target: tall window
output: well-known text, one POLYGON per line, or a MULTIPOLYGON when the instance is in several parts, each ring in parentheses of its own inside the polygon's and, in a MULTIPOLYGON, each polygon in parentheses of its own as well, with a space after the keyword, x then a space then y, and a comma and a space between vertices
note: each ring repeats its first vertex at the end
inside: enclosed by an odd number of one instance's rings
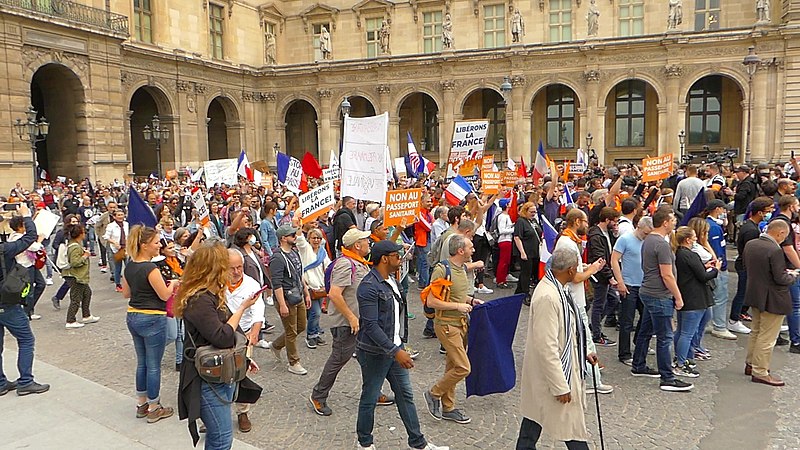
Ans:
POLYGON ((438 108, 434 100, 430 97, 426 95, 423 95, 423 115, 424 137, 426 144, 426 151, 438 152, 439 138, 438 115, 438 108))
POLYGON ((322 53, 320 50, 320 42, 321 30, 324 25, 326 29, 330 34, 331 28, 329 23, 319 23, 313 25, 313 36, 314 58, 315 61, 323 61, 322 53))
POLYGON ((645 98, 646 86, 644 82, 639 80, 628 80, 622 82, 616 86, 615 94, 616 102, 615 108, 616 120, 616 127, 615 142, 617 147, 634 146, 643 146, 645 138, 645 98))
POLYGON ((722 78, 718 76, 710 76, 697 81, 690 90, 689 95, 689 144, 696 144, 700 145, 720 143, 721 122, 722 78))
POLYGON ((423 53, 430 53, 441 52, 442 48, 442 39, 441 41, 443 15, 441 11, 423 12, 423 53))
POLYGON ((487 149, 501 150, 501 139, 503 139, 503 147, 505 146, 506 108, 502 96, 493 90, 484 89, 482 95, 482 104, 483 116, 489 120, 489 127, 487 131, 486 144, 487 149))
POLYGON ((547 144, 548 148, 574 148, 574 125, 575 103, 574 94, 571 89, 563 85, 547 86, 547 144))
POLYGON ((378 56, 380 47, 380 39, 379 34, 382 24, 382 18, 367 18, 365 21, 366 35, 367 57, 370 58, 374 58, 378 56))
POLYGON ((720 7, 720 0, 695 0, 695 18, 694 31, 716 30, 719 29, 720 7))
POLYGON ((484 48, 490 48, 505 46, 505 8, 504 4, 484 6, 484 48))
POLYGON ((571 0, 549 0, 549 7, 550 15, 549 17, 550 41, 555 42, 570 41, 572 38, 572 32, 571 28, 572 22, 571 0))
POLYGON ((141 42, 152 43, 152 19, 151 0, 134 0, 134 23, 135 39, 141 42))
POLYGON ((644 0, 620 0, 619 31, 620 36, 631 36, 643 34, 644 4, 644 0))
POLYGON ((222 59, 224 55, 223 43, 224 7, 219 5, 209 4, 210 30, 210 51, 212 58, 222 59))

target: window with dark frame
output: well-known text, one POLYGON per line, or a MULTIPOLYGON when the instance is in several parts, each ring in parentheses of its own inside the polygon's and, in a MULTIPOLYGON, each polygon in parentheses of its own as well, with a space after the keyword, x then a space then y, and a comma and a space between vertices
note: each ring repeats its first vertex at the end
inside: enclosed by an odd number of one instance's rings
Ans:
POLYGON ((423 13, 423 53, 434 53, 442 51, 442 29, 443 15, 442 11, 431 11, 423 13))
POLYGON ((439 132, 438 109, 434 100, 427 95, 423 95, 423 115, 424 137, 426 144, 426 151, 438 152, 439 138, 439 132))
POLYGON ((627 80, 618 84, 615 89, 615 147, 640 147, 645 145, 645 139, 646 85, 644 81, 638 80, 627 80))
POLYGON ((695 19, 694 30, 698 31, 719 30, 720 15, 721 9, 720 4, 720 0, 695 0, 695 19))
POLYGON ((482 95, 482 103, 484 116, 489 120, 489 126, 487 132, 486 144, 485 148, 488 150, 500 150, 500 139, 505 140, 506 114, 506 106, 501 95, 493 91, 485 90, 482 95))
POLYGON ((546 139, 548 148, 574 148, 574 125, 575 103, 574 92, 566 86, 562 85, 553 85, 546 88, 546 96, 547 100, 546 111, 547 128, 546 139))
POLYGON ((719 144, 721 136, 722 88, 722 78, 718 76, 710 76, 697 81, 689 91, 688 140, 689 145, 696 145, 719 144))

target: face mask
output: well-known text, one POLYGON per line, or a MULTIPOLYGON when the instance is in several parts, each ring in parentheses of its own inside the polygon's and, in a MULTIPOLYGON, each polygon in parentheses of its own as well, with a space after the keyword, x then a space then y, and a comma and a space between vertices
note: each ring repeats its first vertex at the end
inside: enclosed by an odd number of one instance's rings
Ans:
POLYGON ((248 241, 249 244, 251 245, 255 245, 257 241, 258 240, 254 237, 256 236, 251 236, 248 241))
POLYGON ((770 213, 766 213, 763 217, 763 221, 769 221, 772 217, 772 212, 768 212, 770 213))
POLYGON ((283 202, 278 202, 278 209, 285 209, 285 203, 283 202))

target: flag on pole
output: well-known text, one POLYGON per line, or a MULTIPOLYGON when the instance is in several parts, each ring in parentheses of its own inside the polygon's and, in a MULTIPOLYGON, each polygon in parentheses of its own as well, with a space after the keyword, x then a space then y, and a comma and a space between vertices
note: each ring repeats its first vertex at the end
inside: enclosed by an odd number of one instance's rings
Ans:
POLYGON ((544 151, 543 145, 541 140, 540 140, 536 157, 533 169, 533 180, 534 184, 537 184, 539 179, 543 178, 547 172, 548 166, 547 158, 544 151))
POLYGON ((435 169, 436 168, 436 164, 429 160, 423 157, 421 158, 424 164, 424 173, 427 175, 431 174, 435 169))
POLYGON ((558 233, 554 227, 539 209, 539 218, 542 226, 544 239, 540 243, 540 247, 539 251, 540 257, 540 262, 539 273, 540 275, 544 274, 547 263, 548 263, 553 251, 558 237, 558 233))
POLYGON ((250 166, 249 161, 246 154, 244 149, 242 149, 238 158, 237 169, 237 174, 245 178, 249 181, 254 181, 254 176, 252 168, 250 166))
POLYGON ((201 167, 198 171, 193 174, 192 173, 191 180, 193 182, 198 182, 200 181, 204 171, 204 167, 201 167))
POLYGON ((472 186, 460 175, 456 175, 447 187, 445 191, 445 196, 448 203, 452 205, 457 205, 466 198, 466 197, 472 190, 472 186))
POLYGON ((135 190, 131 184, 128 195, 128 211, 127 220, 131 226, 139 224, 142 224, 149 227, 155 227, 157 223, 155 215, 149 205, 145 203, 136 190, 135 190))
POLYGON ((574 201, 572 192, 571 192, 569 187, 569 183, 565 183, 564 186, 564 200, 563 204, 566 205, 574 204, 574 201))
POLYGON ((705 188, 702 188, 696 196, 680 223, 680 226, 686 226, 690 220, 694 217, 699 216, 705 209, 707 205, 707 201, 705 193, 705 188))
POLYGON ((517 169, 517 173, 520 178, 527 178, 528 174, 527 168, 524 162, 524 160, 522 156, 521 155, 520 165, 517 169))
POLYGON ((516 164, 512 158, 509 158, 507 161, 507 166, 508 170, 516 170, 516 164))
POLYGON ((407 145, 408 155, 411 171, 413 177, 417 177, 419 174, 424 173, 425 169, 424 159, 419 155, 417 151, 411 135, 409 130, 407 132, 407 145))
POLYGON ((317 160, 310 152, 306 152, 301 162, 301 165, 305 174, 311 177, 321 179, 323 174, 322 169, 319 164, 317 160))
POLYGON ((513 223, 517 222, 519 212, 518 207, 518 197, 516 191, 512 189, 507 193, 505 194, 505 198, 509 198, 510 200, 508 207, 508 213, 513 223))

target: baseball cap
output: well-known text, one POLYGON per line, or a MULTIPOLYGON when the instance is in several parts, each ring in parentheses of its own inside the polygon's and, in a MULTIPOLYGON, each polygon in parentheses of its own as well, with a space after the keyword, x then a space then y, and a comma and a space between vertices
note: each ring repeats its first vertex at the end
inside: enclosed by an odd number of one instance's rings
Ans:
POLYGON ((744 172, 749 173, 751 172, 751 168, 747 165, 745 164, 743 164, 737 167, 736 167, 734 171, 737 172, 744 172))
POLYGON ((342 238, 342 242, 345 247, 349 247, 359 240, 368 238, 371 233, 366 231, 362 231, 355 228, 351 228, 345 233, 342 238))
POLYGON ((278 238, 284 237, 290 235, 296 234, 298 229, 294 227, 289 224, 283 224, 278 227, 276 231, 276 234, 278 238))
POLYGON ((707 205, 705 209, 707 211, 713 211, 714 209, 719 208, 729 209, 727 204, 723 201, 718 199, 713 199, 707 203, 707 205))
POLYGON ((402 246, 396 243, 389 240, 382 240, 372 245, 371 251, 371 259, 373 263, 379 262, 382 256, 397 252, 399 252, 402 248, 402 246))

